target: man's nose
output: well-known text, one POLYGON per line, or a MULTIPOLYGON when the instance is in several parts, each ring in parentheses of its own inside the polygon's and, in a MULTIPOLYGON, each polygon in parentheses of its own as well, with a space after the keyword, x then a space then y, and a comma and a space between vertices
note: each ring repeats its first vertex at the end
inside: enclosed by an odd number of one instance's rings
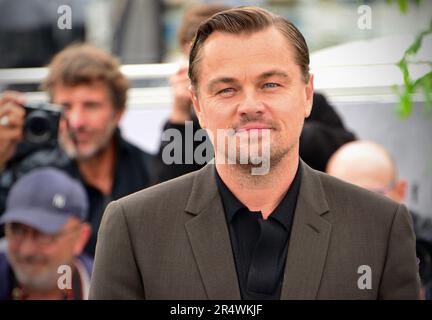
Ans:
POLYGON ((244 96, 237 109, 237 111, 241 117, 249 114, 263 114, 265 110, 265 107, 263 102, 255 90, 245 90, 244 92, 244 96))
POLYGON ((73 129, 77 129, 84 126, 86 120, 85 119, 85 115, 82 108, 78 106, 78 107, 71 108, 65 115, 66 115, 66 119, 69 127, 73 129))
POLYGON ((25 256, 30 255, 35 255, 33 254, 37 253, 37 248, 38 246, 32 234, 26 234, 22 239, 20 242, 19 247, 19 251, 21 255, 25 256))

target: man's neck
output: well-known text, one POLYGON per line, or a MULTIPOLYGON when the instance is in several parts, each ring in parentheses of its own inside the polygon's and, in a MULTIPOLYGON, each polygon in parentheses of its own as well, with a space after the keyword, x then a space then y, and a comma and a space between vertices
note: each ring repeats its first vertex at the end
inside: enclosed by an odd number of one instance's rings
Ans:
POLYGON ((115 164, 115 143, 113 138, 112 140, 104 150, 95 156, 89 159, 83 160, 78 160, 78 167, 81 175, 86 183, 94 187, 106 195, 110 194, 112 190, 114 168, 115 164))
POLYGON ((251 211, 261 211, 264 219, 267 219, 281 201, 290 187, 298 169, 299 159, 298 150, 291 150, 288 154, 275 165, 270 168, 270 172, 265 175, 258 176, 254 176, 244 170, 235 165, 225 164, 216 164, 216 168, 219 175, 223 181, 233 194, 251 211))

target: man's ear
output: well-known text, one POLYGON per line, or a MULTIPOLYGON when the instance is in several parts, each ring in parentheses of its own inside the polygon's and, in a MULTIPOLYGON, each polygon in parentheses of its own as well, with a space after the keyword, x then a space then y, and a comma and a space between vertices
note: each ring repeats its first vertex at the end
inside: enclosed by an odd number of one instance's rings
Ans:
POLYGON ((119 125, 120 122, 122 118, 125 111, 126 107, 122 107, 120 108, 114 107, 114 118, 117 125, 119 125))
POLYGON ((404 180, 398 180, 396 184, 394 189, 399 202, 402 203, 404 202, 406 198, 407 188, 407 182, 404 180))
POLYGON ((197 95, 197 89, 192 86, 189 87, 189 91, 191 98, 191 99, 195 112, 196 116, 197 115, 200 126, 204 129, 206 128, 206 124, 205 117, 200 105, 197 95))
POLYGON ((309 116, 311 113, 313 104, 313 100, 314 84, 313 85, 314 75, 312 74, 310 74, 308 83, 305 88, 306 101, 305 112, 305 118, 309 117, 309 116))

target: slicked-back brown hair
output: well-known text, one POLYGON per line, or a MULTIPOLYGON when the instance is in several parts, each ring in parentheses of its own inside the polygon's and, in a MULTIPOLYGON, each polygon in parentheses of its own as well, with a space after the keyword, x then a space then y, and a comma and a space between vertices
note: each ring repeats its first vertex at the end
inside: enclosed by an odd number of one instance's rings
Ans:
POLYGON ((95 83, 101 83, 106 86, 109 93, 111 102, 116 110, 123 110, 126 104, 126 100, 128 87, 128 79, 120 72, 120 65, 117 59, 101 49, 89 44, 74 44, 64 49, 56 55, 48 66, 49 70, 48 76, 42 84, 42 88, 47 91, 52 99, 56 84, 68 86, 87 85, 91 85, 95 83))
POLYGON ((295 59, 301 70, 304 83, 309 82, 309 51, 305 39, 298 29, 289 21, 282 17, 271 13, 263 9, 255 7, 240 7, 227 10, 216 14, 202 23, 198 29, 192 45, 189 60, 189 77, 194 88, 197 88, 198 78, 198 66, 201 58, 200 54, 207 38, 214 32, 219 32, 233 34, 250 34, 265 30, 268 28, 273 27, 280 31, 294 49, 295 59))

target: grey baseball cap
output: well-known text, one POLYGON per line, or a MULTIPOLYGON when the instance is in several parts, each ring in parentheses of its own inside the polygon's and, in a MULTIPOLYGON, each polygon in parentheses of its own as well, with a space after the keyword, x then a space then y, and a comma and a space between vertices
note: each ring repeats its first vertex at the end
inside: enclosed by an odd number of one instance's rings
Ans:
POLYGON ((33 170, 23 176, 14 184, 9 193, 6 203, 6 209, 0 220, 0 224, 11 223, 13 222, 25 224, 41 232, 49 234, 54 234, 58 232, 72 215, 82 220, 86 220, 88 213, 88 202, 86 193, 80 182, 74 179, 65 173, 55 168, 47 167, 33 170))

